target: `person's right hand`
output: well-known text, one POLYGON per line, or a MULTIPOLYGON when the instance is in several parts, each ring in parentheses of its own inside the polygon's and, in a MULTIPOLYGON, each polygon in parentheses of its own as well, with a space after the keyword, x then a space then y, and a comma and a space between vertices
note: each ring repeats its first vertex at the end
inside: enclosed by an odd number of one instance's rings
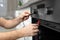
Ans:
POLYGON ((38 26, 37 24, 30 24, 25 27, 21 29, 21 31, 23 35, 23 37, 28 36, 33 36, 37 35, 38 31, 39 33, 38 26))

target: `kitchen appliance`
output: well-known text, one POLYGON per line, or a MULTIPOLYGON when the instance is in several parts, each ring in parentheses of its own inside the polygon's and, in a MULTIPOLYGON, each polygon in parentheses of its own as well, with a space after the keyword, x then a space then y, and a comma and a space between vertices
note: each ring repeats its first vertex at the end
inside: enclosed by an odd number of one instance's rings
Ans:
POLYGON ((33 39, 34 40, 55 40, 53 39, 59 40, 60 38, 59 39, 60 35, 60 0, 43 0, 41 1, 40 1, 31 5, 31 13, 33 14, 32 17, 32 23, 36 23, 39 18, 40 20, 40 24, 39 28, 40 32, 39 31, 38 35, 34 36, 33 39), (37 16, 38 14, 39 16, 40 17, 37 16), (36 12, 36 10, 37 10, 37 11, 36 12))

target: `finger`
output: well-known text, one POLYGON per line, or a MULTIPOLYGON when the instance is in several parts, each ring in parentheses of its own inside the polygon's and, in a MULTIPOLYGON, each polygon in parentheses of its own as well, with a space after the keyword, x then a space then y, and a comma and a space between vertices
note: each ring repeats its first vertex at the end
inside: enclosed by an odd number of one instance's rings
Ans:
POLYGON ((34 26, 38 26, 38 24, 31 24, 34 26))
POLYGON ((26 14, 25 13, 24 18, 29 17, 29 16, 30 15, 26 14))
POLYGON ((30 16, 26 15, 23 17, 26 18, 30 16))
POLYGON ((30 17, 25 17, 25 19, 28 19, 30 17))
POLYGON ((35 32, 33 33, 38 33, 40 31, 37 29, 33 31, 35 32))
POLYGON ((23 13, 30 14, 32 13, 26 12, 23 13))
POLYGON ((24 17, 28 17, 29 15, 30 14, 25 14, 24 17))
POLYGON ((26 12, 24 13, 30 15, 30 13, 26 12))
POLYGON ((25 17, 24 20, 26 20, 30 17, 25 17))
POLYGON ((24 13, 29 15, 28 16, 32 15, 30 14, 32 13, 26 12, 24 13))
POLYGON ((38 33, 34 33, 33 35, 36 36, 34 35, 38 35, 38 33))
POLYGON ((32 29, 38 29, 38 27, 36 26, 32 29))
POLYGON ((26 13, 21 14, 24 16, 24 17, 30 15, 26 13))

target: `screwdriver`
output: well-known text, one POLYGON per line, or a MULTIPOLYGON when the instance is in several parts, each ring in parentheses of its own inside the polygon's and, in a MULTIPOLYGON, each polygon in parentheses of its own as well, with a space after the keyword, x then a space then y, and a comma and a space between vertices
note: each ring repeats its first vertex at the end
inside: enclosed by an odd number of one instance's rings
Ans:
POLYGON ((34 13, 36 15, 37 19, 38 19, 36 23, 39 25, 40 23, 39 14, 38 13, 38 9, 32 9, 34 10, 33 13, 32 13, 29 15, 24 17, 23 19, 24 21, 24 18, 30 16, 34 16, 34 13))

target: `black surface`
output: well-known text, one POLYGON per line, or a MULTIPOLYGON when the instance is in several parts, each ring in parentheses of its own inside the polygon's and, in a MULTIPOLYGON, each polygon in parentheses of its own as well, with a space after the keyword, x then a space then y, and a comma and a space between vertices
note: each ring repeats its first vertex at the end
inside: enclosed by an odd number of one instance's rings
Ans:
MULTIPOLYGON (((39 26, 40 34, 37 35, 33 37, 33 40, 60 40, 60 32, 55 31, 46 27, 45 27, 42 25, 39 26), (40 38, 39 39, 39 37, 40 37, 40 38)), ((37 19, 33 18, 32 21, 32 23, 36 23, 37 21, 37 19)))
POLYGON ((50 29, 43 26, 42 25, 40 29, 41 31, 41 40, 60 40, 60 33, 56 31, 50 29))

